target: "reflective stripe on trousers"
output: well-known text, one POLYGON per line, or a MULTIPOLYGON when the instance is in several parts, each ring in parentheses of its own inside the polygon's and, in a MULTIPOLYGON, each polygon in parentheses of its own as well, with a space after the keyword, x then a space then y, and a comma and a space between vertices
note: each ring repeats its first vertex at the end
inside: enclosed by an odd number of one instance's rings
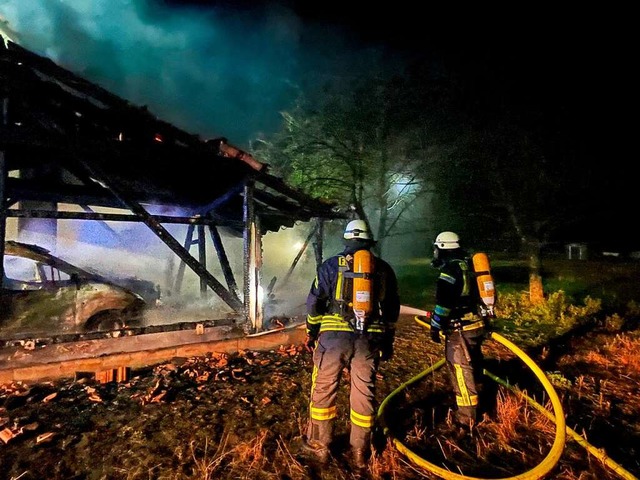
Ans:
POLYGON ((375 379, 379 355, 368 335, 359 335, 352 332, 331 331, 320 334, 313 356, 314 366, 312 381, 309 430, 306 437, 328 446, 332 439, 333 421, 337 416, 336 403, 338 390, 344 368, 350 368, 350 418, 351 422, 350 443, 353 448, 366 448, 369 444, 371 431, 375 418, 375 379))
POLYGON ((454 390, 458 411, 466 416, 476 420, 476 408, 478 404, 478 394, 476 380, 478 373, 482 371, 482 359, 481 344, 483 337, 483 329, 476 329, 471 332, 460 332, 459 330, 447 333, 446 337, 445 356, 449 372, 451 384, 454 390))

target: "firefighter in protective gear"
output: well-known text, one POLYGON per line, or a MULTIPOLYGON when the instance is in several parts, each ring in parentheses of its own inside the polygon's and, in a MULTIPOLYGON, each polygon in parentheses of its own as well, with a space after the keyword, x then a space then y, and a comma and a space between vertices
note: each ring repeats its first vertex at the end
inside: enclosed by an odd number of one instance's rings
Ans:
POLYGON ((477 285, 472 267, 466 253, 460 246, 460 240, 456 232, 446 231, 439 234, 435 239, 432 266, 441 270, 436 283, 435 308, 431 315, 431 339, 438 344, 443 337, 445 344, 445 357, 450 377, 450 381, 454 391, 457 408, 455 414, 456 422, 471 427, 477 420, 478 393, 477 380, 481 378, 483 357, 481 347, 485 334, 485 323, 489 320, 478 317, 479 299, 477 285))
POLYGON ((346 227, 344 234, 345 249, 341 253, 326 260, 318 269, 307 298, 307 345, 313 345, 313 368, 309 425, 303 448, 322 461, 326 461, 333 435, 333 424, 337 414, 336 400, 341 376, 345 367, 350 372, 350 443, 354 463, 357 468, 364 468, 370 451, 371 434, 376 414, 375 393, 376 374, 380 361, 392 357, 395 326, 400 310, 400 303, 395 272, 387 262, 373 255, 370 250, 375 243, 365 221, 353 219, 346 227), (354 272, 354 257, 361 254, 368 256, 369 272, 354 272), (357 279, 371 280, 361 284, 369 287, 371 291, 354 290, 353 285, 357 279), (354 304, 370 301, 370 308, 354 312, 354 304))

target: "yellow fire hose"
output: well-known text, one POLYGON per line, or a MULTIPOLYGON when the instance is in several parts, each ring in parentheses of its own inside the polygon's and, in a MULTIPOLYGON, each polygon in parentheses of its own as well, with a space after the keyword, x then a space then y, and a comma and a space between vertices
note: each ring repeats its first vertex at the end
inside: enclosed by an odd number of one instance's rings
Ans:
MULTIPOLYGON (((544 373, 527 354, 514 344, 499 334, 492 332, 491 338, 507 347, 521 359, 532 371, 536 376, 549 396, 554 411, 553 415, 541 405, 511 385, 485 370, 485 374, 498 383, 508 388, 524 398, 533 405, 536 409, 555 422, 556 430, 553 444, 547 456, 537 465, 529 471, 511 477, 491 480, 537 480, 542 478, 552 470, 560 459, 565 445, 566 433, 570 435, 574 440, 624 479, 633 480, 639 480, 607 457, 605 452, 590 445, 577 433, 566 426, 562 405, 556 392, 544 373)), ((399 440, 392 436, 389 429, 384 420, 384 409, 394 396, 409 386, 446 364, 444 358, 401 385, 385 398, 378 409, 377 416, 383 427, 383 431, 392 441, 395 447, 415 464, 447 480, 489 480, 480 478, 464 476, 442 468, 418 456, 399 440)), ((415 321, 425 327, 431 327, 416 314, 415 321)))

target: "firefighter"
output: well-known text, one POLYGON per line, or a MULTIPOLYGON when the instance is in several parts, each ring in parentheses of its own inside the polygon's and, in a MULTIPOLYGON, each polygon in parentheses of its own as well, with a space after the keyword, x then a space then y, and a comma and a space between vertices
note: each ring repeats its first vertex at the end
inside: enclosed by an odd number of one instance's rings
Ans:
POLYGON ((450 231, 445 231, 437 235, 434 244, 432 266, 440 270, 436 285, 435 307, 431 315, 430 327, 431 339, 438 344, 444 337, 445 347, 445 357, 456 402, 455 420, 463 426, 472 428, 477 420, 478 393, 477 380, 481 378, 483 357, 481 348, 485 335, 485 325, 489 322, 487 310, 481 303, 472 265, 465 251, 460 246, 458 234, 450 231))
POLYGON ((388 263, 370 252, 375 242, 365 221, 353 220, 348 223, 344 232, 345 250, 321 263, 307 298, 307 348, 313 352, 313 369, 308 430, 301 448, 324 464, 329 459, 334 420, 337 416, 336 398, 343 369, 348 369, 350 380, 350 444, 353 463, 359 469, 365 468, 370 451, 372 430, 375 418, 375 382, 379 362, 391 359, 396 325, 400 309, 396 274, 388 263))

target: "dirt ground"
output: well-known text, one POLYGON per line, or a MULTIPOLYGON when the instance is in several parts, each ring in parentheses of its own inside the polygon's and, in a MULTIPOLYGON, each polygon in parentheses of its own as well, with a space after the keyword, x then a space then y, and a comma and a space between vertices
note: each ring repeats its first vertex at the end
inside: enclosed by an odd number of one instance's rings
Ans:
MULTIPOLYGON (((17 384, 0 386, 0 442, 0 479, 96 480, 101 479, 349 479, 353 478, 390 479, 440 478, 392 445, 394 437, 423 460, 460 475, 483 478, 509 478, 532 470, 546 457, 554 440, 555 424, 512 391, 486 378, 482 391, 484 419, 472 433, 458 430, 451 422, 449 408, 453 403, 444 368, 437 369, 415 382, 410 381, 441 359, 443 346, 431 343, 426 330, 409 314, 400 318, 393 359, 380 366, 377 395, 381 403, 393 392, 393 399, 383 407, 387 437, 379 429, 376 434, 376 454, 366 472, 356 472, 346 452, 348 429, 348 371, 340 391, 336 439, 329 464, 322 467, 301 455, 296 446, 306 421, 311 377, 311 356, 299 345, 284 345, 270 352, 243 351, 233 355, 212 353, 194 358, 175 358, 170 362, 131 372, 128 382, 100 384, 90 378, 25 385, 17 384)), ((568 437, 560 458, 546 478, 607 480, 640 476, 640 426, 640 366, 622 353, 640 345, 640 331, 621 333, 602 330, 583 333, 543 351, 529 353, 552 380, 563 406, 567 425, 595 448, 603 449, 613 462, 624 469, 623 474, 588 453, 585 447, 568 437)), ((484 347, 488 371, 516 386, 552 411, 549 399, 528 367, 503 346, 490 339, 484 347)))

